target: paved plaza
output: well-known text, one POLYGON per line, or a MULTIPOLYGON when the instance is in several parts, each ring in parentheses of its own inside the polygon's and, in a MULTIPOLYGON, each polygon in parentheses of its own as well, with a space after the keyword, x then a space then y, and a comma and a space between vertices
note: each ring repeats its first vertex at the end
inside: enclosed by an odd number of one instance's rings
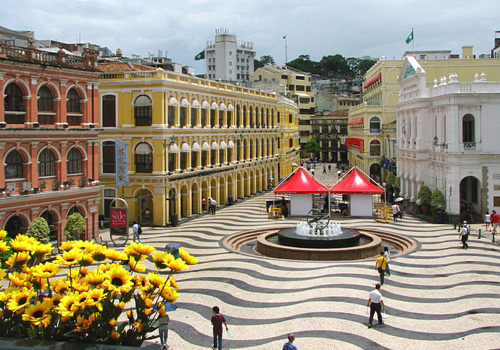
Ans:
MULTIPOLYGON (((342 219, 343 223, 360 228, 381 230, 412 237, 420 246, 415 252, 391 260, 391 273, 381 290, 386 303, 388 317, 383 325, 367 329, 366 303, 368 295, 378 281, 373 259, 350 262, 314 262, 271 259, 254 254, 239 254, 226 249, 221 242, 226 236, 239 232, 267 227, 292 225, 298 220, 279 221, 268 219, 266 214, 259 212, 260 203, 273 197, 270 192, 219 210, 216 215, 204 215, 173 228, 152 227, 144 229, 143 242, 161 249, 169 242, 180 242, 188 251, 199 259, 199 264, 175 276, 182 288, 177 311, 170 314, 172 320, 169 333, 169 344, 173 350, 211 349, 212 333, 210 321, 212 306, 218 305, 227 320, 232 339, 224 332, 224 349, 281 349, 288 333, 294 332, 298 349, 458 349, 496 349, 500 343, 500 310, 498 306, 500 291, 498 265, 500 250, 497 244, 491 242, 491 233, 484 233, 479 240, 476 233, 480 226, 474 224, 468 250, 463 250, 456 230, 450 225, 429 224, 409 215, 399 222, 379 223, 372 219, 342 219)), ((157 348, 151 341, 142 347, 157 348)))

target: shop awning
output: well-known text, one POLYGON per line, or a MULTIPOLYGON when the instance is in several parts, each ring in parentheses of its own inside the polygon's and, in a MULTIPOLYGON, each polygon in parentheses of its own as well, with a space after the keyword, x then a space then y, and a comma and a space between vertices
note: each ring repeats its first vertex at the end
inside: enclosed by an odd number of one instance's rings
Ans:
POLYGON ((381 81, 381 72, 378 73, 367 81, 363 86, 364 89, 368 89, 369 87, 373 85, 379 81, 381 81))
POLYGON ((357 167, 354 167, 335 184, 330 188, 330 193, 349 194, 382 194, 385 192, 383 188, 376 184, 374 180, 371 180, 364 176, 361 172, 357 167))
POLYGON ((351 148, 352 145, 359 147, 361 154, 364 150, 364 141, 363 139, 355 138, 347 138, 344 144, 349 148, 351 148))
POLYGON ((364 124, 364 118, 362 117, 358 117, 360 118, 353 118, 348 121, 348 125, 360 125, 364 124))
POLYGON ((323 194, 328 193, 328 187, 315 180, 304 168, 300 167, 283 182, 273 190, 275 194, 282 194, 286 193, 293 194, 323 194))

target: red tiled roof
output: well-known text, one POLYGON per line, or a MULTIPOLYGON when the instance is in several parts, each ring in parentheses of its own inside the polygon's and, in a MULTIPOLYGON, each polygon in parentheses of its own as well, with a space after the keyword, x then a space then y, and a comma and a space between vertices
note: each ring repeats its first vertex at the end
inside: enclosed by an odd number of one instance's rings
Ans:
POLYGON ((111 63, 105 63, 99 64, 99 69, 104 72, 114 72, 135 71, 145 71, 156 70, 156 68, 148 66, 136 64, 128 62, 113 62, 111 63))

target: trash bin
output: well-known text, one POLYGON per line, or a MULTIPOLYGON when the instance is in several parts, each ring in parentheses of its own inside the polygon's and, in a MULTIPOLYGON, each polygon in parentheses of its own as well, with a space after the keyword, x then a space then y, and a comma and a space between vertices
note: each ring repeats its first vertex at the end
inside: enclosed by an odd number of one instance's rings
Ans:
POLYGON ((172 213, 170 216, 170 226, 172 227, 176 227, 178 223, 178 217, 177 213, 172 213))
POLYGON ((233 196, 228 196, 228 205, 233 205, 234 203, 234 201, 233 196))

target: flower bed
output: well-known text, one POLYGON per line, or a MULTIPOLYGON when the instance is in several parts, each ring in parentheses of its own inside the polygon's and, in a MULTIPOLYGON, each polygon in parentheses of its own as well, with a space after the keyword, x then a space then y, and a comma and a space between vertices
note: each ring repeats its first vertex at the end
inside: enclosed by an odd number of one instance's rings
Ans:
POLYGON ((198 263, 196 259, 180 247, 178 259, 168 253, 156 252, 155 247, 131 242, 123 253, 89 241, 68 241, 61 244, 62 253, 52 262, 44 260, 52 250, 51 244, 42 244, 34 238, 19 234, 15 239, 9 240, 5 231, 0 231, 0 258, 2 266, 12 270, 7 274, 4 269, 0 269, 0 279, 4 279, 5 288, 0 290, 0 337, 110 344, 134 346, 140 346, 150 332, 156 330, 155 321, 166 313, 179 296, 179 287, 173 276, 176 271, 185 270, 189 265, 198 263), (158 272, 143 274, 146 270, 144 262, 149 256, 158 272), (62 278, 55 275, 63 269, 67 269, 62 278))

